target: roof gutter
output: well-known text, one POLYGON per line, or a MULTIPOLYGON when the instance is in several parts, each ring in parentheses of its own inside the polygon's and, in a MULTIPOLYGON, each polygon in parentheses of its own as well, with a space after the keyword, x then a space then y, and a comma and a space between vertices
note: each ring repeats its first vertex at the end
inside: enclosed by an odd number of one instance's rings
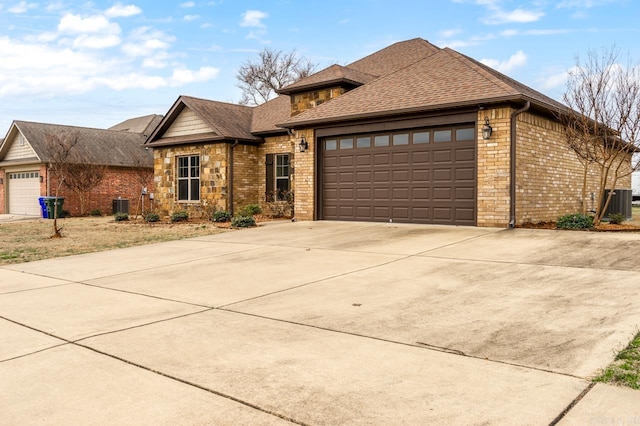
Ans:
POLYGON ((529 110, 531 106, 531 102, 527 100, 524 106, 511 114, 510 133, 510 217, 509 228, 514 228, 516 221, 516 134, 517 136, 516 127, 517 116, 529 110))

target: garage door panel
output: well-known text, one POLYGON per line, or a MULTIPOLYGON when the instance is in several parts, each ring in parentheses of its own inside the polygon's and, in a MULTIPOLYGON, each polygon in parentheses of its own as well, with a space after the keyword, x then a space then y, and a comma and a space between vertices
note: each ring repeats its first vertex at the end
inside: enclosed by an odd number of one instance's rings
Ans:
POLYGON ((373 182, 376 183, 390 183, 391 172, 388 170, 385 170, 381 171, 374 171, 374 177, 373 182))
POLYGON ((450 163, 452 159, 452 153, 450 149, 446 149, 448 150, 438 150, 434 151, 433 156, 433 162, 436 163, 450 163))
POLYGON ((430 188, 428 187, 419 187, 415 188, 416 187, 412 188, 411 198, 416 201, 428 201, 430 198, 430 188))
POLYGON ((452 178, 452 170, 449 168, 445 169, 435 169, 433 172, 433 181, 436 182, 450 182, 452 178))
POLYGON ((374 188, 373 191, 374 196, 373 200, 376 201, 390 201, 391 199, 390 195, 391 193, 391 188, 374 188))
POLYGON ((349 167, 354 165, 354 155, 342 155, 339 159, 338 164, 340 168, 349 167))
POLYGON ((374 165, 379 166, 388 166, 390 163, 390 154, 388 153, 378 153, 373 155, 374 163, 374 165))
POLYGON ((467 167, 463 168, 456 168, 455 173, 456 181, 474 181, 475 179, 475 169, 471 167, 467 167))
POLYGON ((458 148, 455 152, 455 158, 456 162, 467 161, 475 161, 475 149, 471 148, 458 148))
POLYGON ((372 171, 368 170, 366 171, 358 171, 356 174, 356 179, 357 183, 367 183, 371 182, 372 171))
POLYGON ((429 182, 431 180, 430 177, 430 170, 428 169, 414 169, 410 172, 412 172, 412 181, 415 183, 429 182))
POLYGON ((363 154, 361 155, 356 155, 356 165, 360 167, 367 166, 371 166, 372 164, 372 156, 369 154, 363 154))
POLYGON ((354 188, 350 187, 348 188, 341 188, 339 191, 339 198, 342 200, 350 200, 354 199, 354 188))
POLYGON ((402 183, 409 182, 409 177, 410 173, 409 170, 394 170, 392 174, 394 184, 395 183, 402 183))
POLYGON ((370 188, 357 188, 356 191, 356 199, 359 200, 371 200, 372 198, 372 189, 370 188))
MULTIPOLYGON (((408 144, 357 144, 349 150, 337 149, 322 152, 322 217, 326 219, 405 222, 474 225, 476 218, 476 140, 461 140, 453 139, 448 142, 435 143, 434 130, 422 129, 417 132, 430 132, 431 142, 414 143, 411 135, 408 144)), ((366 134, 362 135, 349 135, 338 139, 365 139, 375 141, 377 135, 366 134)), ((408 131, 386 132, 385 140, 392 140, 397 133, 410 134, 408 131)), ((454 127, 446 134, 457 135, 456 128, 469 129, 464 126, 454 127)))
POLYGON ((393 153, 392 160, 392 164, 397 165, 405 166, 410 163, 409 162, 409 157, 410 157, 408 152, 404 152, 400 153, 393 153))
POLYGON ((341 184, 346 183, 354 183, 354 179, 355 173, 351 171, 341 171, 339 174, 339 181, 341 184))
POLYGON ((462 200, 471 201, 475 200, 475 188, 455 188, 455 199, 458 200, 462 200))

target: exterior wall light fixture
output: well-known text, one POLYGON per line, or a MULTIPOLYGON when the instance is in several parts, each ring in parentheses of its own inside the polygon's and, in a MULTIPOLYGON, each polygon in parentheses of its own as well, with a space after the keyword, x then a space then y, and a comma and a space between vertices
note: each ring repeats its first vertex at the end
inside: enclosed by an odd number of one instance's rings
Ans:
POLYGON ((300 140, 299 147, 300 152, 305 152, 308 148, 308 144, 304 136, 302 136, 300 140))
POLYGON ((482 135, 484 140, 486 140, 490 139, 493 130, 489 123, 489 121, 488 117, 485 117, 485 123, 483 127, 482 128, 482 135))

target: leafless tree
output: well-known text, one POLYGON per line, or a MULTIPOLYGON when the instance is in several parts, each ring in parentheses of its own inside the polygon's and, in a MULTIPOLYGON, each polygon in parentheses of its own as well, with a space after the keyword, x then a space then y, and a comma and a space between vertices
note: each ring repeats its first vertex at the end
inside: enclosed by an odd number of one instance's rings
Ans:
POLYGON ((586 210, 587 177, 590 168, 595 167, 598 173, 594 223, 598 225, 602 219, 611 200, 612 190, 604 200, 605 188, 615 189, 620 179, 628 176, 640 166, 633 158, 638 149, 640 141, 640 68, 629 64, 621 65, 618 60, 619 55, 616 48, 589 52, 583 64, 578 57, 575 66, 569 73, 566 91, 563 97, 564 102, 571 109, 561 113, 565 127, 565 134, 568 145, 576 154, 585 167, 583 178, 583 210, 586 210))
POLYGON ((103 180, 107 171, 107 167, 103 165, 93 164, 86 159, 78 158, 78 156, 74 156, 73 161, 68 162, 66 169, 66 175, 63 181, 63 186, 77 194, 80 202, 80 215, 86 214, 86 207, 90 200, 91 193, 103 180))
POLYGON ((244 105, 260 105, 275 96, 275 92, 280 89, 312 74, 317 69, 317 65, 305 58, 298 56, 297 51, 286 52, 265 48, 258 54, 258 58, 254 61, 247 61, 240 68, 236 76, 238 82, 237 86, 243 91, 240 103, 244 105))
POLYGON ((151 186, 154 178, 153 162, 151 165, 148 156, 148 151, 141 149, 135 152, 132 159, 133 167, 137 183, 139 184, 140 192, 140 196, 138 199, 138 206, 137 211, 144 215, 144 203, 143 190, 151 186))
POLYGON ((62 237, 61 231, 62 227, 58 227, 57 201, 60 194, 60 190, 69 176, 69 167, 74 161, 76 147, 78 143, 79 136, 77 132, 68 132, 70 133, 52 134, 45 134, 45 141, 46 149, 49 154, 48 167, 48 172, 54 179, 55 184, 54 191, 55 203, 53 211, 53 238, 58 238, 62 237))

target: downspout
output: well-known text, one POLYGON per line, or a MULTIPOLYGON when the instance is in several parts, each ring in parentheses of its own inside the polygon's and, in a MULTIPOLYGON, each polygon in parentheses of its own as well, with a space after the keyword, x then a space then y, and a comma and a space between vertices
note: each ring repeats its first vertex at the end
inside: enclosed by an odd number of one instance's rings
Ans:
POLYGON ((516 221, 516 121, 518 115, 529 110, 531 105, 530 101, 526 101, 524 107, 515 111, 511 114, 510 133, 510 217, 509 228, 514 228, 516 221))
POLYGON ((239 145, 239 141, 235 139, 235 142, 231 145, 229 157, 229 212, 233 217, 234 213, 234 209, 233 205, 234 199, 234 190, 233 192, 234 184, 234 148, 239 145))

